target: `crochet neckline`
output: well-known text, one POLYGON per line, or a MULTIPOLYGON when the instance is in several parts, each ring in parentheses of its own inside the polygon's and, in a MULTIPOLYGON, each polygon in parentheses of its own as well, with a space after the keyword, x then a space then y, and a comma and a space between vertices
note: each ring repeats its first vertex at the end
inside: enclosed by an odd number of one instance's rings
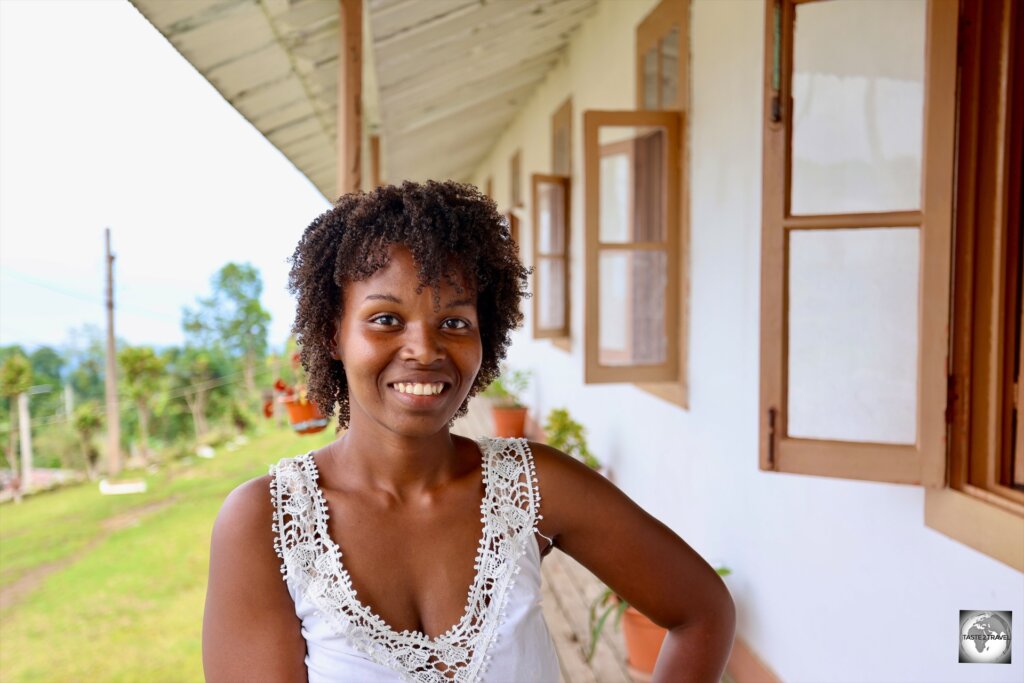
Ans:
POLYGON ((345 584, 351 587, 350 598, 350 607, 360 613, 383 633, 402 638, 408 637, 435 647, 446 641, 451 641, 455 635, 463 632, 475 613, 474 602, 485 597, 487 592, 484 588, 483 558, 493 535, 493 525, 486 520, 493 494, 492 479, 489 475, 491 453, 482 440, 474 440, 481 456, 481 469, 484 491, 479 507, 482 523, 482 529, 474 562, 476 571, 468 589, 463 613, 459 620, 440 635, 432 637, 419 630, 396 630, 358 597, 358 593, 352 582, 351 576, 344 564, 342 548, 331 537, 327 523, 330 516, 330 510, 320 484, 320 475, 312 451, 303 456, 311 478, 313 496, 317 502, 315 520, 316 532, 334 560, 333 569, 345 584))

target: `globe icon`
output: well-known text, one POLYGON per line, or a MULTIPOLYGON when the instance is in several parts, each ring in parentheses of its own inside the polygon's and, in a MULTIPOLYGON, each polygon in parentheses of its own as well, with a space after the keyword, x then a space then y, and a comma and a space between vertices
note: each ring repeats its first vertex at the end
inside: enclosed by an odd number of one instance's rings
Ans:
POLYGON ((961 661, 981 663, 995 663, 1009 660, 1011 630, 1006 620, 999 614, 991 612, 979 612, 971 615, 962 622, 960 633, 960 641, 961 661))

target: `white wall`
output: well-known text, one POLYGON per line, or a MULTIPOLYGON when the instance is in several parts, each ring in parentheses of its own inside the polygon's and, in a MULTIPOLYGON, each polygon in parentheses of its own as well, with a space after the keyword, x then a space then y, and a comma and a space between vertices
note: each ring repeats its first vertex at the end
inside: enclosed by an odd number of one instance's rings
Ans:
MULTIPOLYGON (((713 563, 724 562, 735 571, 729 581, 739 609, 739 634, 781 678, 789 683, 839 681, 1024 681, 1024 576, 924 526, 921 488, 761 472, 757 464, 761 147, 761 76, 764 5, 754 0, 695 0, 692 7, 690 149, 691 187, 690 410, 664 402, 628 385, 583 385, 582 380, 583 279, 582 152, 581 113, 587 109, 631 109, 634 103, 634 26, 656 4, 651 0, 607 0, 573 38, 567 56, 548 77, 475 174, 477 185, 492 174, 498 205, 508 206, 510 156, 521 147, 525 189, 530 172, 550 172, 550 116, 567 95, 573 95, 572 354, 530 337, 529 325, 515 336, 509 363, 536 372, 529 400, 541 416, 553 407, 567 406, 589 429, 595 452, 612 467, 614 479, 625 492, 666 523, 713 563), (1012 665, 957 664, 960 609, 1012 610, 1016 616, 1012 665)), ((529 192, 522 227, 524 254, 530 254, 529 192)))

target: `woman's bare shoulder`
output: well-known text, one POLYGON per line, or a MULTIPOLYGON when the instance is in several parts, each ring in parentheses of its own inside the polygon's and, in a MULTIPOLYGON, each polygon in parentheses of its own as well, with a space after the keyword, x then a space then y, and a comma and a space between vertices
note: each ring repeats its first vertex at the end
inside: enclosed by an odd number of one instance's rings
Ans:
POLYGON ((280 560, 275 549, 274 514, 269 475, 250 480, 236 487, 226 498, 215 521, 211 540, 210 569, 203 629, 203 658, 207 681, 270 680, 305 680, 304 658, 305 645, 292 600, 282 577, 280 560))
POLYGON ((230 492, 222 505, 216 521, 214 538, 217 539, 217 530, 224 531, 228 536, 265 537, 272 533, 271 527, 273 522, 273 502, 271 494, 271 484, 273 477, 269 475, 264 475, 242 483, 230 492))
POLYGON ((271 476, 266 474, 237 485, 225 498, 213 526, 212 546, 230 551, 222 556, 244 556, 249 562, 256 561, 268 568, 273 566, 275 571, 280 562, 273 547, 274 532, 273 527, 273 498, 271 494, 271 476))
POLYGON ((541 510, 545 523, 541 523, 541 530, 547 535, 560 534, 573 525, 574 518, 580 516, 583 503, 592 498, 593 492, 610 490, 617 493, 618 489, 603 476, 576 459, 546 444, 530 441, 528 445, 533 456, 541 499, 541 510))

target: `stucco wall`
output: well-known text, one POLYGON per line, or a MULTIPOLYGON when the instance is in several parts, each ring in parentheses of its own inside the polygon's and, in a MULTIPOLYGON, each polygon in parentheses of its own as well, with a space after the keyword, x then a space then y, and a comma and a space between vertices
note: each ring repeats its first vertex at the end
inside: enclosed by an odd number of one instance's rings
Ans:
POLYGON ((633 28, 656 3, 650 0, 607 0, 573 38, 566 58, 548 77, 475 174, 477 185, 492 176, 499 206, 508 207, 510 156, 521 147, 525 206, 522 225, 524 254, 530 254, 528 174, 550 171, 550 116, 570 93, 573 98, 572 293, 572 352, 530 338, 529 325, 515 336, 509 364, 536 372, 528 399, 541 416, 553 407, 567 406, 589 429, 595 452, 611 466, 614 480, 627 494, 674 529, 712 563, 726 563, 735 571, 729 582, 739 609, 739 634, 782 679, 789 682, 864 681, 1024 681, 1024 575, 924 526, 921 488, 760 472, 757 465, 761 148, 761 72, 764 5, 754 0, 694 0, 691 13, 690 212, 690 407, 688 411, 627 385, 583 385, 582 350, 583 311, 582 112, 588 109, 632 109, 634 102, 633 28), (958 617, 960 609, 1001 609, 1015 612, 1012 665, 957 664, 958 617))

